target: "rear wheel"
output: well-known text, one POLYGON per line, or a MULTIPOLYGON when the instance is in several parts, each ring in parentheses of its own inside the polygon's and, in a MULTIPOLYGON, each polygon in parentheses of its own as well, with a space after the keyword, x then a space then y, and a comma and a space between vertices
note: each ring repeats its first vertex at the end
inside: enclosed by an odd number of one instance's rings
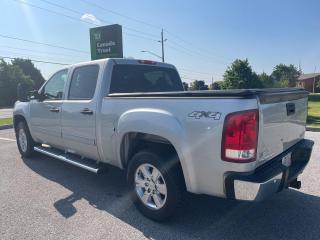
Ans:
POLYGON ((28 128, 25 122, 24 121, 20 121, 22 122, 19 122, 16 128, 16 138, 19 151, 22 157, 29 157, 34 153, 34 149, 33 148, 35 144, 31 136, 28 128))
POLYGON ((170 158, 166 159, 153 152, 145 150, 146 151, 141 151, 134 155, 129 164, 127 177, 132 199, 135 205, 141 213, 152 220, 163 221, 171 217, 181 202, 184 189, 183 184, 180 178, 179 169, 177 166, 176 158, 170 158))

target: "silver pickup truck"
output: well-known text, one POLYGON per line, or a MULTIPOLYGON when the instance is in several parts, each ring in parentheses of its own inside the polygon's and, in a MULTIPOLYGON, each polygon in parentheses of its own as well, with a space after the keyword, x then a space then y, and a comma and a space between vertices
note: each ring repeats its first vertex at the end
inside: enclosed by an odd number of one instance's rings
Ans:
POLYGON ((313 145, 312 141, 304 139, 307 113, 307 92, 301 89, 266 89, 215 91, 184 91, 177 69, 173 65, 145 60, 111 59, 105 59, 73 65, 57 72, 37 91, 28 99, 22 98, 15 104, 14 115, 14 125, 19 151, 24 158, 38 152, 96 173, 111 164, 127 171, 127 181, 133 202, 144 215, 154 220, 164 220, 171 216, 183 200, 185 191, 197 194, 206 194, 231 199, 257 201, 288 187, 300 188, 301 182, 296 179, 308 163, 313 145))

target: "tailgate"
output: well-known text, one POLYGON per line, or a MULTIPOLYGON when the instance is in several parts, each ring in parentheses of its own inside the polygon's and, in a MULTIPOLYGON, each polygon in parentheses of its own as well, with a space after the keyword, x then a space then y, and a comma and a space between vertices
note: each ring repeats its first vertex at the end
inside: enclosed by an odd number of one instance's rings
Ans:
POLYGON ((258 96, 260 116, 260 122, 257 154, 257 158, 259 165, 273 158, 289 148, 304 138, 307 114, 308 96, 308 92, 301 90, 293 90, 286 92, 277 92, 275 89, 275 92, 264 93, 258 96))

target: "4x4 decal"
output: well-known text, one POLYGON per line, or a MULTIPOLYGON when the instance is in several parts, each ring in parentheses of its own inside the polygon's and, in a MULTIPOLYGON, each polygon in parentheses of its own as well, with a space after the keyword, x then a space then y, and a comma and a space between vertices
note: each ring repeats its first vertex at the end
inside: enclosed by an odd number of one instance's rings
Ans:
POLYGON ((194 111, 187 116, 189 117, 193 117, 191 118, 199 119, 204 117, 205 118, 211 118, 215 120, 219 120, 221 116, 221 112, 202 111, 194 111))

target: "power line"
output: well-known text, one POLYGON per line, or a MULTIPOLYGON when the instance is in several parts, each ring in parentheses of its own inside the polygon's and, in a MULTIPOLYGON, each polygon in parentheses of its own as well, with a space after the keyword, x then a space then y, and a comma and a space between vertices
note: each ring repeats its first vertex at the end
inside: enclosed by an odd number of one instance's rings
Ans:
MULTIPOLYGON (((194 53, 190 52, 177 48, 173 46, 168 43, 167 42, 167 47, 172 49, 174 50, 190 56, 193 57, 197 57, 197 61, 201 61, 207 63, 209 62, 201 57, 199 59, 199 55, 198 55, 194 53)), ((220 62, 216 62, 224 66, 227 64, 220 62)))
POLYGON ((202 81, 200 80, 204 81, 205 81, 205 80, 198 78, 200 79, 192 78, 188 77, 184 75, 180 75, 182 79, 190 80, 195 81, 202 81))
POLYGON ((22 56, 20 57, 35 58, 45 58, 46 60, 53 61, 59 61, 61 60, 61 58, 52 56, 46 57, 48 56, 42 56, 41 57, 41 53, 33 51, 35 52, 32 52, 36 54, 19 53, 21 52, 12 51, 5 49, 0 49, 0 55, 2 54, 6 55, 7 54, 13 55, 11 54, 17 55, 17 57, 18 57, 22 56), (38 55, 39 53, 40 55, 38 55), (59 58, 60 60, 58 60, 59 58))
MULTIPOLYGON (((59 12, 46 8, 33 4, 19 0, 11 0, 13 1, 21 3, 29 6, 35 8, 57 15, 65 17, 75 21, 77 21, 96 26, 96 27, 101 25, 100 24, 88 21, 85 20, 77 17, 75 17, 59 12)), ((40 0, 57 7, 61 8, 65 10, 71 11, 78 14, 83 15, 84 13, 62 6, 58 4, 52 3, 48 1, 44 0, 40 0)), ((147 34, 142 31, 134 29, 129 27, 123 26, 124 29, 148 36, 154 37, 156 35, 148 34, 147 34)), ((157 41, 158 40, 154 39, 130 33, 124 31, 125 34, 132 36, 138 37, 149 40, 153 41, 157 41)), ((111 22, 96 18, 100 21, 107 24, 112 24, 111 22)))
MULTIPOLYGON (((45 8, 29 3, 19 0, 14 0, 12 1, 18 2, 22 4, 25 4, 31 7, 37 8, 41 10, 65 17, 73 20, 82 22, 96 26, 100 26, 101 25, 92 22, 88 22, 88 21, 71 16, 58 12, 45 8)), ((211 57, 195 51, 193 51, 193 54, 190 54, 191 49, 188 49, 174 41, 169 41, 171 42, 175 45, 183 49, 184 52, 189 55, 194 56, 202 56, 212 60, 211 57)), ((83 14, 83 13, 73 9, 71 9, 55 3, 53 3, 47 0, 39 0, 46 3, 78 14, 83 14)), ((131 36, 144 39, 151 41, 157 42, 160 41, 152 38, 139 35, 130 33, 124 31, 125 34, 131 36)), ((125 29, 137 32, 137 33, 146 35, 147 36, 154 36, 156 35, 146 34, 141 31, 132 28, 126 27, 124 26, 125 29)), ((96 18, 102 22, 109 23, 111 22, 107 22, 104 20, 96 18)), ((225 65, 227 63, 221 62, 218 63, 225 65)), ((171 46, 171 48, 176 49, 176 50, 178 49, 171 46)))
MULTIPOLYGON (((58 65, 69 65, 71 64, 63 63, 53 62, 49 61, 45 61, 33 59, 27 58, 21 58, 19 59, 30 60, 34 62, 44 63, 58 65)), ((5 59, 11 59, 13 60, 19 58, 17 57, 12 57, 4 56, 0 56, 0 58, 5 59)))
MULTIPOLYGON (((38 0, 53 6, 58 7, 62 9, 70 11, 81 15, 85 14, 81 12, 58 4, 47 0, 38 0)), ((196 50, 191 50, 174 41, 170 40, 171 43, 189 52, 191 51, 196 54, 200 56, 203 56, 210 59, 212 57, 207 55, 206 55, 201 52, 195 51, 196 50)), ((124 26, 122 28, 132 31, 148 36, 154 37, 158 37, 156 35, 147 33, 144 32, 136 29, 124 26)), ((94 6, 109 12, 116 13, 113 11, 105 8, 95 3, 89 2, 85 0, 79 0, 81 1, 93 6, 94 6)), ((150 38, 143 37, 138 35, 134 35, 130 34, 133 36, 142 38, 153 41, 157 41, 157 40, 150 38)), ((110 24, 112 22, 105 21, 104 19, 96 17, 100 22, 102 22, 110 24)), ((117 13, 117 15, 124 17, 124 15, 122 14, 117 13)), ((130 19, 133 20, 133 18, 126 16, 125 17, 130 19)), ((183 38, 175 37, 182 40, 185 42, 187 42, 182 39, 183 38)), ((161 36, 163 36, 163 29, 161 32, 161 36)), ((80 19, 74 18, 71 19, 78 20, 80 19)), ((165 31, 168 33, 172 35, 169 31, 165 31)), ((83 21, 86 23, 90 23, 91 22, 83 21)), ((219 63, 225 64, 227 64, 223 62, 219 63)), ((16 1, 21 1, 19 0, 13 0, 16 1)))
MULTIPOLYGON (((177 50, 177 47, 181 48, 184 52, 188 52, 189 54, 189 55, 205 57, 206 58, 217 63, 225 65, 225 64, 229 64, 226 62, 225 62, 215 59, 212 58, 212 56, 207 55, 201 52, 196 51, 194 50, 190 50, 190 49, 185 47, 180 44, 179 44, 176 42, 171 40, 170 43, 175 45, 177 50)), ((173 48, 172 45, 171 47, 173 48)))
MULTIPOLYGON (((80 14, 81 16, 85 13, 63 6, 56 3, 53 3, 47 0, 38 0, 44 2, 50 5, 55 6, 62 9, 70 11, 77 14, 80 14)), ((123 28, 128 30, 132 31, 148 36, 155 37, 159 37, 153 34, 146 33, 142 31, 129 27, 122 25, 123 28)), ((101 18, 96 17, 96 18, 98 21, 110 24, 112 24, 112 23, 101 18)))
POLYGON ((70 11, 77 14, 81 14, 82 15, 83 13, 74 9, 68 8, 64 6, 60 5, 56 3, 51 2, 47 0, 38 0, 44 2, 50 5, 55 6, 59 8, 63 8, 62 9, 70 11))
MULTIPOLYGON (((52 56, 52 55, 68 57, 77 58, 83 58, 84 56, 71 55, 62 53, 50 52, 41 51, 37 51, 37 53, 42 54, 44 54, 52 56)), ((35 50, 23 48, 13 47, 4 45, 0 45, 1 48, 7 48, 11 49, 24 51, 31 52, 35 52, 35 50)))
MULTIPOLYGON (((83 19, 76 18, 68 15, 45 8, 19 0, 12 0, 14 1, 31 6, 32 7, 40 9, 58 15, 69 18, 70 19, 83 22, 89 24, 96 25, 97 27, 97 24, 83 20, 83 19)), ((85 53, 90 53, 83 51, 64 47, 46 43, 38 42, 30 40, 14 37, 0 34, 0 37, 10 38, 13 39, 32 43, 45 45, 47 46, 59 48, 67 50, 80 52, 85 53)), ((184 53, 190 55, 190 56, 201 55, 205 56, 194 51, 194 53, 190 53, 190 50, 179 44, 174 41, 171 42, 182 49, 184 50, 182 50, 172 46, 168 46, 171 48, 184 53)), ((82 13, 76 10, 64 7, 58 4, 50 2, 51 1, 45 0, 39 0, 49 4, 50 4, 57 7, 62 8, 67 10, 78 14, 82 14, 82 13)), ((125 32, 128 36, 129 35, 136 37, 158 42, 158 40, 138 35, 125 32)), ((142 32, 138 30, 137 30, 133 29, 137 32, 142 32)), ((128 28, 126 29, 130 29, 132 28, 128 28)))
POLYGON ((98 26, 99 26, 99 25, 92 22, 89 22, 82 19, 79 19, 75 17, 67 15, 63 13, 58 12, 45 8, 32 4, 31 3, 20 0, 11 0, 17 2, 21 4, 27 5, 31 7, 35 8, 52 13, 53 14, 59 15, 70 19, 83 22, 88 24, 92 24, 98 26))
MULTIPOLYGON (((89 5, 91 5, 99 9, 119 16, 136 22, 161 30, 161 27, 151 24, 145 21, 139 20, 135 18, 129 16, 115 11, 113 10, 107 9, 103 6, 92 2, 92 1, 83 0, 79 0, 89 5)), ((183 38, 178 36, 179 35, 174 34, 169 31, 165 29, 163 30, 175 38, 191 46, 193 46, 195 45, 187 41, 183 38)), ((191 51, 190 50, 186 48, 179 44, 178 44, 174 41, 170 40, 172 43, 185 49, 187 49, 187 51, 191 51)), ((229 61, 231 61, 233 60, 222 56, 216 55, 214 52, 213 56, 215 55, 216 57, 223 58, 229 61)), ((207 49, 204 50, 207 52, 212 52, 207 49)), ((44 0, 42 1, 46 1, 48 0, 44 0)))
MULTIPOLYGON (((38 54, 44 54, 52 56, 53 55, 59 56, 76 57, 82 57, 80 56, 69 55, 58 53, 48 52, 40 51, 36 51, 31 49, 12 47, 10 46, 0 45, 0 48, 7 48, 11 49, 18 50, 26 51, 38 54)), ((188 72, 192 74, 197 74, 209 76, 212 76, 212 74, 203 72, 200 72, 184 68, 185 67, 177 67, 179 71, 188 72)), ((0 51, 2 51, 13 54, 20 54, 21 56, 21 53, 17 52, 9 51, 6 49, 0 49, 0 51)), ((27 57, 31 56, 32 57, 38 57, 40 56, 31 55, 33 56, 29 55, 27 57)), ((73 63, 69 63, 67 64, 71 64, 73 63)))
POLYGON ((83 0, 79 0, 89 5, 91 5, 100 10, 102 10, 124 18, 140 23, 159 30, 162 28, 160 27, 155 25, 148 22, 137 19, 121 13, 117 12, 113 10, 108 9, 101 5, 95 3, 91 1, 83 0))
MULTIPOLYGON (((196 46, 192 43, 187 41, 183 38, 178 36, 179 35, 173 34, 174 33, 167 31, 169 30, 165 30, 168 34, 177 39, 180 41, 181 41, 190 46, 194 46, 192 47, 196 46)), ((201 48, 198 49, 202 49, 203 51, 211 53, 212 55, 217 57, 222 58, 228 61, 232 61, 234 60, 220 55, 218 55, 207 49, 201 48)))
MULTIPOLYGON (((85 0, 79 0, 87 4, 95 7, 101 10, 120 16, 127 19, 159 29, 161 28, 159 27, 141 20, 136 19, 124 14, 108 9, 101 5, 85 0)), ((212 58, 212 56, 216 56, 217 58, 221 58, 225 59, 229 61, 233 60, 222 56, 220 56, 215 54, 211 54, 210 56, 203 54, 203 51, 201 51, 191 50, 174 41, 170 40, 171 43, 189 52, 191 51, 198 55, 200 55, 208 58, 212 58)), ((55 3, 53 3, 47 0, 38 0, 46 3, 63 9, 66 10, 79 14, 83 14, 84 13, 66 7, 55 3)), ((164 31, 166 32, 175 38, 191 46, 195 45, 187 41, 183 38, 178 36, 179 35, 174 34, 167 30, 164 31)), ((141 34, 146 35, 153 37, 157 37, 156 35, 147 33, 144 32, 136 29, 124 26, 123 27, 123 28, 129 30, 134 31, 141 34)), ((96 18, 102 22, 109 23, 111 23, 100 18, 96 18)), ((146 38, 144 39, 156 41, 157 40, 153 39, 146 38)), ((219 63, 227 64, 227 63, 219 61, 221 62, 219 63)), ((208 48, 204 51, 208 52, 208 48)), ((90 22, 84 21, 88 24, 90 22)), ((136 35, 136 37, 142 37, 137 35, 136 35)), ((13 0, 16 1, 20 1, 18 0, 13 0)))
MULTIPOLYGON (((49 57, 38 55, 38 51, 37 53, 35 50, 33 54, 22 53, 18 53, 14 51, 5 50, 1 49, 0 51, 0 55, 8 55, 19 58, 20 57, 32 58, 36 59, 40 58, 41 61, 44 57, 46 59, 43 61, 49 61, 60 62, 61 59, 54 57, 49 57)), ((70 65, 69 60, 68 63, 64 63, 70 65)), ((73 60, 72 62, 74 62, 73 60)))
MULTIPOLYGON (((114 14, 130 20, 147 25, 151 26, 155 28, 160 29, 160 27, 141 20, 136 19, 124 14, 122 14, 106 8, 91 1, 83 0, 79 0, 86 3, 89 5, 95 6, 95 7, 103 10, 114 14)), ((165 33, 166 32, 177 39, 189 45, 194 46, 194 44, 190 43, 181 37, 177 36, 176 34, 172 34, 172 33, 164 29, 165 33)), ((182 48, 188 51, 190 51, 190 49, 188 49, 174 41, 170 40, 173 44, 182 48)), ((217 57, 223 58, 229 60, 227 61, 231 60, 231 59, 220 56, 217 55, 217 57)), ((199 54, 200 53, 198 51, 197 54, 199 54)), ((211 55, 215 55, 217 54, 213 54, 211 55)), ((203 55, 201 52, 200 54, 203 55)), ((45 1, 47 0, 43 0, 45 1)), ((206 51, 208 51, 207 49, 206 51)))
POLYGON ((48 46, 50 47, 62 49, 71 51, 78 52, 82 53, 89 54, 89 52, 76 49, 64 47, 63 46, 55 45, 54 44, 41 42, 30 40, 17 37, 10 36, 2 34, 0 34, 1 39, 2 38, 5 38, 10 39, 17 40, 25 42, 27 42, 40 45, 48 46))
POLYGON ((177 67, 178 69, 179 70, 191 73, 193 74, 206 75, 211 77, 213 75, 209 73, 195 71, 184 68, 177 67))
MULTIPOLYGON (((59 12, 53 11, 53 10, 42 7, 26 2, 19 0, 11 0, 13 1, 21 3, 29 6, 35 8, 48 12, 53 13, 53 14, 68 18, 75 21, 81 22, 92 25, 96 26, 96 27, 101 25, 93 22, 91 22, 87 21, 80 18, 75 17, 59 12)), ((124 31, 124 34, 131 36, 140 38, 152 41, 158 41, 158 40, 143 36, 135 34, 129 33, 126 31, 124 31)), ((147 36, 149 35, 150 37, 150 34, 146 34, 143 32, 132 28, 126 27, 125 26, 122 28, 133 31, 137 33, 146 35, 147 36)), ((71 10, 70 8, 64 8, 63 6, 56 4, 53 5, 58 6, 65 9, 82 14, 84 14, 85 13, 81 13, 75 10, 71 10)), ((111 24, 111 22, 101 20, 101 22, 108 23, 106 24, 111 24)), ((45 1, 48 3, 49 3, 49 1, 45 1)))

